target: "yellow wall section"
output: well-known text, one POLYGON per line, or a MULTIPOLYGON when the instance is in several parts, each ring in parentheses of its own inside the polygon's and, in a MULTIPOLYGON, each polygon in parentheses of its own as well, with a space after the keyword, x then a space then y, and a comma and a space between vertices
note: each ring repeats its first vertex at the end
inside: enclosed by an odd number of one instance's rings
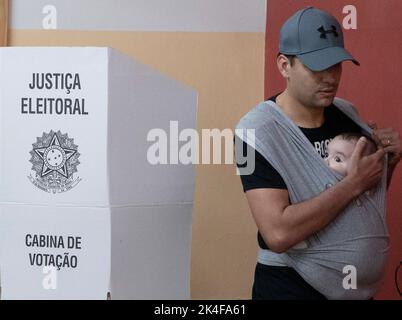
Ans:
MULTIPOLYGON (((198 130, 205 128, 234 128, 239 118, 264 97, 264 33, 145 32, 28 31, 24 30, 11 30, 9 34, 9 46, 111 46, 175 79, 196 89, 199 94, 198 119, 198 130)), ((250 298, 257 247, 256 240, 256 229, 241 187, 240 178, 235 174, 235 165, 198 165, 196 172, 195 206, 193 216, 193 234, 191 276, 191 298, 196 299, 227 299, 250 298)))

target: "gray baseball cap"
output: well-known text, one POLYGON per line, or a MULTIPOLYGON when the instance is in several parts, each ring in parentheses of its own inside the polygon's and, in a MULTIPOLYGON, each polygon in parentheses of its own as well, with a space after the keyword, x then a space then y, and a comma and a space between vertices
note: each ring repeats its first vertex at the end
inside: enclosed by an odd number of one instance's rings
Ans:
POLYGON ((279 53, 297 56, 306 67, 314 71, 321 71, 343 61, 350 60, 356 65, 360 65, 349 52, 345 50, 342 29, 336 18, 326 12, 313 7, 307 7, 297 12, 287 20, 281 28, 280 34, 279 53))

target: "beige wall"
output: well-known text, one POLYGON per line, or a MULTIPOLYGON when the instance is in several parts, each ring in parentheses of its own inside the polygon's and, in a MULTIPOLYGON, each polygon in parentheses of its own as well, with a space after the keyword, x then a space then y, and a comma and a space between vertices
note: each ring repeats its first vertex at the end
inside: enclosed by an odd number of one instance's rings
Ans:
MULTIPOLYGON (((264 89, 264 50, 265 36, 263 32, 128 32, 16 30, 11 29, 9 35, 9 46, 111 46, 175 79, 196 89, 199 93, 198 128, 233 128, 242 115, 259 101, 263 99, 264 89)), ((196 173, 195 205, 193 215, 193 234, 191 276, 191 298, 196 299, 226 299, 249 298, 257 249, 256 238, 256 230, 242 190, 240 180, 233 165, 197 165, 196 173)))

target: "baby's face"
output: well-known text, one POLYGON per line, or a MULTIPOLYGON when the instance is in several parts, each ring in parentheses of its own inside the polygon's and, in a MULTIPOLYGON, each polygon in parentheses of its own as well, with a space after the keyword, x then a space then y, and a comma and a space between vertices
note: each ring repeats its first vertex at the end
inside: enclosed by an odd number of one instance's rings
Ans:
POLYGON ((347 175, 347 171, 350 159, 352 155, 354 148, 356 144, 356 141, 347 141, 336 137, 327 145, 327 150, 328 156, 324 159, 329 167, 334 170, 345 176, 347 175))

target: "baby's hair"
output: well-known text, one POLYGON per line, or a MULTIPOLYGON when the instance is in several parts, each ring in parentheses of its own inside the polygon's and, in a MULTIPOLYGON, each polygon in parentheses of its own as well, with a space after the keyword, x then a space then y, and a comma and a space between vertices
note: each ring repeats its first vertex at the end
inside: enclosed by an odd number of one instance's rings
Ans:
POLYGON ((343 133, 338 135, 337 137, 343 140, 357 143, 357 142, 361 137, 365 137, 368 142, 367 146, 366 146, 364 154, 369 155, 376 152, 377 151, 377 147, 375 141, 370 137, 364 134, 352 132, 346 132, 348 133, 343 133))

